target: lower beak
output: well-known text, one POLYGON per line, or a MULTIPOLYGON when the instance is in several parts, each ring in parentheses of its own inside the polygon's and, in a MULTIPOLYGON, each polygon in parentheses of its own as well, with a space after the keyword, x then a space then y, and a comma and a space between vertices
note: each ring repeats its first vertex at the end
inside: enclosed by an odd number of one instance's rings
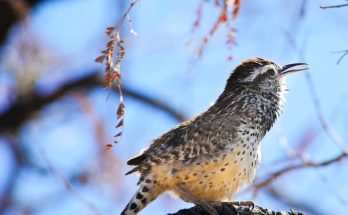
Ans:
POLYGON ((279 74, 282 75, 288 74, 296 72, 305 70, 309 68, 308 65, 309 64, 303 63, 296 63, 292 64, 285 65, 279 70, 279 74), (295 67, 300 67, 298 68, 293 68, 295 67))

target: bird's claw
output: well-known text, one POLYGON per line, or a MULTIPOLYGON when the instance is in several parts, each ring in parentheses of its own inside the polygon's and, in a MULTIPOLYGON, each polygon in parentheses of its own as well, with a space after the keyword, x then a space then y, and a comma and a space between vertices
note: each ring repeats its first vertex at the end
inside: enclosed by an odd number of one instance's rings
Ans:
POLYGON ((250 210, 251 211, 254 209, 255 205, 252 201, 234 201, 236 202, 231 202, 232 205, 243 207, 248 207, 250 210))

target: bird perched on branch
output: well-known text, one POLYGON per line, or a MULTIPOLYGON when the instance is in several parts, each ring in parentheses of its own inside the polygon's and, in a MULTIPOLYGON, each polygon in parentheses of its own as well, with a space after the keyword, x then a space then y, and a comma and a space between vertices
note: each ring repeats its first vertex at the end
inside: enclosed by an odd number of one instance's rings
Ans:
POLYGON ((306 64, 298 63, 281 66, 271 61, 260 58, 253 58, 244 61, 235 68, 228 79, 224 90, 215 103, 206 111, 190 120, 184 122, 154 140, 147 150, 132 159, 128 160, 127 164, 136 166, 128 174, 135 172, 140 173, 139 188, 122 213, 126 215, 136 214, 165 191, 171 191, 185 201, 192 202, 200 205, 210 213, 215 213, 209 202, 231 201, 239 188, 253 180, 261 159, 260 142, 282 111, 285 88, 284 78, 286 74, 307 69, 306 64))

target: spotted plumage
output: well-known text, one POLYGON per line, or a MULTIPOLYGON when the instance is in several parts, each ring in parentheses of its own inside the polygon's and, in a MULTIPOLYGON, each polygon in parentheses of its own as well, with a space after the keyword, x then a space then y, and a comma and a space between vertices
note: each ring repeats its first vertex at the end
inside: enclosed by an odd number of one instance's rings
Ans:
POLYGON ((186 121, 154 140, 148 149, 139 155, 129 160, 127 164, 137 166, 126 174, 136 172, 140 173, 139 188, 122 213, 128 215, 137 213, 158 196, 165 191, 170 191, 176 194, 185 201, 191 202, 192 198, 202 201, 231 201, 233 197, 243 185, 250 182, 254 177, 261 158, 260 149, 260 142, 266 133, 271 127, 282 110, 284 87, 284 74, 291 72, 303 70, 304 69, 290 70, 288 68, 304 64, 292 64, 285 66, 280 66, 271 61, 260 58, 253 58, 243 62, 234 69, 227 81, 225 89, 215 103, 206 111, 190 120, 186 121))

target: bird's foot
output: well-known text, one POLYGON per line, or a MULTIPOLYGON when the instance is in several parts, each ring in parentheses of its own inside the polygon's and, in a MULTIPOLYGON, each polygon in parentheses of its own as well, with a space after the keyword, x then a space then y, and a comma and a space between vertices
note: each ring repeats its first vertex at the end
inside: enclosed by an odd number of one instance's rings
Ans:
POLYGON ((236 208, 233 204, 229 204, 229 202, 210 201, 209 200, 209 204, 215 208, 218 212, 218 214, 231 215, 237 215, 238 213, 237 209, 236 208))
POLYGON ((248 207, 250 210, 251 211, 254 209, 255 205, 252 201, 234 201, 236 202, 231 202, 232 205, 243 207, 248 207))
POLYGON ((209 203, 211 202, 203 201, 199 201, 196 203, 195 204, 202 208, 205 212, 211 215, 219 215, 218 211, 213 207, 214 206, 209 203))

